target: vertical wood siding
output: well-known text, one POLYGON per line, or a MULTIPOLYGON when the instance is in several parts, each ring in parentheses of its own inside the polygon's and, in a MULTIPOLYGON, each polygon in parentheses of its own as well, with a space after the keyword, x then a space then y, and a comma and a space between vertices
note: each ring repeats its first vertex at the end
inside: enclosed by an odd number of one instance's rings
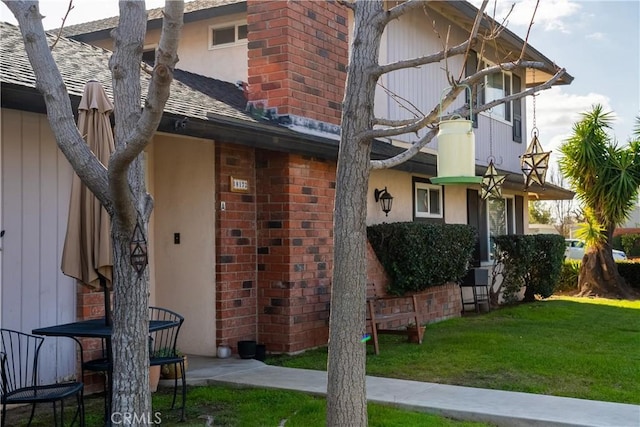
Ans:
MULTIPOLYGON (((397 95, 398 102, 391 96, 381 96, 382 89, 378 88, 376 111, 379 116, 394 119, 412 118, 412 107, 407 103, 403 106, 399 103, 403 99, 410 100, 422 114, 428 114, 434 107, 438 107, 443 89, 450 86, 446 78, 445 66, 454 77, 458 78, 463 67, 461 55, 447 61, 411 69, 394 72, 380 80, 393 94, 397 95)), ((433 12, 433 16, 427 16, 421 8, 412 13, 404 16, 389 25, 384 36, 380 55, 381 63, 388 63, 434 53, 443 49, 447 36, 448 26, 451 25, 449 46, 453 46, 465 40, 467 35, 454 24, 433 12), (431 21, 437 15, 436 32, 431 21)), ((512 125, 493 119, 492 138, 493 153, 499 168, 515 173, 520 173, 519 156, 525 151, 528 135, 523 135, 523 143, 513 142, 512 125)), ((476 140, 476 164, 487 165, 490 153, 489 134, 489 116, 480 114, 478 128, 474 128, 476 140)), ((450 112, 464 104, 464 96, 460 95, 456 101, 445 112, 450 112)), ((415 134, 394 137, 404 142, 411 142, 418 139, 415 134)), ((522 130, 526 129, 525 109, 523 105, 522 130)), ((437 150, 437 138, 426 147, 437 150)))
MULTIPOLYGON (((2 190, 2 227, 6 232, 2 242, 1 289, 1 327, 30 333, 33 328, 74 321, 76 317, 76 284, 74 280, 63 275, 60 269, 61 256, 66 229, 72 169, 58 149, 45 116, 4 109, 1 116, 2 132, 1 180, 2 190)), ((75 373, 75 344, 71 339, 59 338, 46 338, 40 358, 40 381, 60 380, 75 373)))

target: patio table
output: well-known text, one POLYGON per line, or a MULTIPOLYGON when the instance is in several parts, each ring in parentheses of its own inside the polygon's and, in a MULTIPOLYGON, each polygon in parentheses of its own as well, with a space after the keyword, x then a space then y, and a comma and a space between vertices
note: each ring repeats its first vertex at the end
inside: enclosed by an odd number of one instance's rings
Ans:
MULTIPOLYGON (((111 347, 112 325, 107 325, 104 318, 100 318, 57 325, 33 329, 31 333, 38 335, 56 337, 66 337, 74 339, 80 347, 81 361, 82 365, 84 362, 83 357, 82 342, 77 338, 97 338, 104 339, 106 343, 106 349, 108 362, 108 366, 112 367, 112 351, 111 347)), ((176 321, 164 320, 149 320, 149 333, 172 327, 176 325, 176 321)), ((113 388, 112 376, 109 369, 107 372, 108 382, 108 396, 105 397, 109 403, 105 405, 105 423, 109 425, 111 409, 111 392, 113 388)))

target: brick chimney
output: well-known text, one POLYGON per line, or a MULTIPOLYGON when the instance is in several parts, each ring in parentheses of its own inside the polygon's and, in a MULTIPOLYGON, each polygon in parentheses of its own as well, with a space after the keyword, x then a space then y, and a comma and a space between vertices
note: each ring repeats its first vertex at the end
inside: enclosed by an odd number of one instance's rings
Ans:
POLYGON ((339 126, 348 59, 347 24, 347 10, 332 1, 281 1, 247 0, 248 40, 248 81, 249 85, 248 100, 258 114, 275 115, 289 115, 295 124, 300 123, 300 118, 310 119, 314 128, 318 122, 339 126))

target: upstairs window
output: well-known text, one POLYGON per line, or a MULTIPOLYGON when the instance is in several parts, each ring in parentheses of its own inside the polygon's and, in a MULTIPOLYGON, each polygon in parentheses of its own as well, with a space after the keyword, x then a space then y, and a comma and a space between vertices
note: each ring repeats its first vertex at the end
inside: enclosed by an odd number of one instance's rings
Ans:
POLYGON ((246 22, 240 22, 242 23, 226 24, 209 27, 209 49, 214 48, 230 46, 236 44, 247 41, 247 37, 248 31, 246 22))
MULTIPOLYGON (((512 86, 512 74, 504 71, 503 72, 491 74, 492 75, 485 76, 484 96, 483 103, 488 103, 508 96, 514 93, 512 86)), ((512 122, 512 106, 510 101, 493 107, 492 112, 492 116, 508 122, 512 122)), ((484 63, 484 69, 494 64, 484 63)))

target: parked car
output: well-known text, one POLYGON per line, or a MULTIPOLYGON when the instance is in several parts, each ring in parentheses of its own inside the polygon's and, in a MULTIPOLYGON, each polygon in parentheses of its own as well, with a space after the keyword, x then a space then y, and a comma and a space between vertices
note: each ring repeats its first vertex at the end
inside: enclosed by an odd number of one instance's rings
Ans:
MULTIPOLYGON (((584 255, 585 243, 578 239, 565 239, 565 259, 569 259, 582 260, 584 255)), ((619 250, 613 249, 612 251, 614 260, 626 260, 627 258, 625 252, 619 250)))

